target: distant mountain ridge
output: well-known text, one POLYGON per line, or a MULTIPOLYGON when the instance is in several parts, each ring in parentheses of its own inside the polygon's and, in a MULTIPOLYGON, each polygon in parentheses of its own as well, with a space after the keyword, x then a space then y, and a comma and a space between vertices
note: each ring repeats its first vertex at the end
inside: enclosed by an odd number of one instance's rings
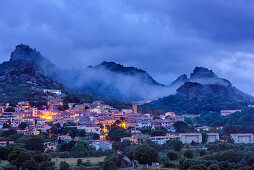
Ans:
POLYGON ((156 81, 145 71, 141 69, 139 69, 135 67, 126 67, 120 64, 114 63, 116 62, 111 62, 103 61, 102 63, 92 68, 97 69, 105 69, 112 72, 129 76, 134 76, 138 75, 143 81, 149 84, 154 85, 164 86, 156 81))
POLYGON ((0 95, 1 96, 8 100, 8 96, 13 97, 13 92, 12 91, 26 89, 26 93, 19 93, 16 95, 20 99, 25 96, 29 96, 29 92, 33 94, 44 88, 54 88, 66 90, 67 89, 76 93, 91 95, 101 99, 116 100, 128 102, 146 99, 150 99, 159 98, 170 95, 177 95, 187 99, 201 99, 212 97, 223 97, 228 100, 239 101, 253 101, 253 97, 235 88, 228 80, 218 77, 213 71, 203 67, 196 67, 190 75, 189 78, 185 73, 179 77, 170 85, 164 85, 159 83, 144 70, 133 67, 126 67, 120 64, 105 61, 100 64, 82 69, 68 70, 60 69, 53 64, 36 50, 29 47, 28 45, 21 44, 16 46, 16 49, 11 53, 10 60, 0 64, 0 95))
POLYGON ((186 99, 191 99, 195 98, 200 99, 212 97, 216 97, 225 98, 223 99, 239 102, 243 102, 254 101, 254 97, 243 92, 239 90, 235 87, 232 85, 230 81, 222 78, 219 78, 213 71, 203 67, 196 67, 190 75, 190 78, 188 79, 185 78, 182 86, 180 86, 177 90, 177 95, 178 95, 185 98, 186 99))

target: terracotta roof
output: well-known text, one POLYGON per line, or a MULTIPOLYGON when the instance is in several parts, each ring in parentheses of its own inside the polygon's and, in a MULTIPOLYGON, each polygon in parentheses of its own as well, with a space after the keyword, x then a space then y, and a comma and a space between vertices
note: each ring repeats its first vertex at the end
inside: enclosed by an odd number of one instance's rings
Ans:
POLYGON ((241 134, 233 134, 231 135, 242 136, 252 136, 254 134, 250 133, 243 133, 241 134))
POLYGON ((217 133, 207 133, 207 135, 220 135, 217 133))
POLYGON ((182 135, 202 135, 199 133, 179 133, 182 135))

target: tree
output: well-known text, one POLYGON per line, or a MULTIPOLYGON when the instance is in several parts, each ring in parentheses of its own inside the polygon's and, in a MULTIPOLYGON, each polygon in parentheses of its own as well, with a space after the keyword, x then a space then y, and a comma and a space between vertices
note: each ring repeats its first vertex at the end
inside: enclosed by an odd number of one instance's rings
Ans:
POLYGON ((100 135, 96 133, 92 133, 92 139, 97 140, 99 140, 100 139, 100 135))
POLYGON ((9 107, 5 109, 4 112, 15 112, 15 108, 11 107, 9 107))
POLYGON ((179 152, 179 150, 180 152, 183 147, 184 146, 182 142, 177 140, 169 140, 171 141, 166 141, 168 142, 164 145, 167 147, 171 149, 175 149, 174 150, 179 152))
POLYGON ((201 164, 199 165, 193 165, 188 169, 193 170, 207 170, 207 167, 205 165, 201 164))
POLYGON ((26 150, 22 148, 15 148, 9 155, 8 157, 8 161, 13 165, 17 166, 18 170, 21 166, 22 169, 24 166, 26 161, 27 161, 31 160, 31 156, 29 152, 26 150))
POLYGON ((211 164, 208 168, 208 170, 220 170, 219 166, 216 164, 211 164))
POLYGON ((189 149, 184 152, 184 157, 191 159, 193 159, 194 155, 192 151, 192 150, 189 149))
POLYGON ((77 166, 83 165, 83 163, 82 159, 78 159, 77 162, 77 166))
POLYGON ((206 132, 202 132, 201 135, 202 133, 202 143, 205 144, 207 143, 208 136, 206 132))
POLYGON ((27 168, 29 170, 37 170, 36 163, 36 161, 35 161, 31 159, 32 160, 25 161, 24 164, 24 168, 27 168))
POLYGON ((114 150, 118 150, 122 151, 127 147, 133 144, 132 143, 130 140, 124 140, 121 142, 114 142, 112 146, 114 150))
POLYGON ((43 162, 44 161, 51 161, 51 157, 47 154, 45 153, 41 153, 43 154, 37 154, 34 156, 34 160, 38 162, 39 163, 43 162))
POLYGON ((205 149, 201 149, 200 152, 200 156, 202 156, 206 155, 206 150, 205 149))
POLYGON ((103 169, 106 170, 117 170, 118 168, 119 167, 120 167, 122 159, 123 159, 123 156, 119 154, 112 154, 114 155, 110 155, 106 157, 103 163, 103 169))
POLYGON ((18 134, 17 133, 17 131, 16 130, 11 128, 12 129, 9 129, 5 131, 4 130, 2 134, 1 135, 1 136, 6 138, 12 135, 18 134))
POLYGON ((5 170, 18 170, 16 166, 15 165, 11 165, 9 164, 5 166, 4 169, 5 170))
POLYGON ((180 169, 186 170, 193 165, 193 164, 192 160, 184 158, 181 158, 179 161, 180 169))
POLYGON ((151 134, 152 137, 157 136, 166 136, 166 132, 162 130, 153 130, 152 129, 151 134))
POLYGON ((51 161, 42 161, 40 164, 40 170, 55 170, 56 168, 55 167, 55 163, 51 161))
POLYGON ((24 136, 18 139, 17 143, 24 143, 24 147, 28 150, 40 151, 43 152, 45 147, 44 145, 44 141, 43 140, 40 136, 36 135, 38 136, 32 135, 28 135, 30 136, 24 136))
POLYGON ((18 126, 18 128, 22 129, 23 130, 29 125, 25 122, 21 122, 18 126))
POLYGON ((182 121, 176 121, 173 125, 178 133, 184 133, 189 131, 189 127, 188 124, 182 121))
POLYGON ((9 119, 8 121, 3 124, 3 128, 5 129, 6 128, 10 128, 11 123, 9 119))
POLYGON ((139 161, 140 164, 147 164, 151 165, 153 161, 154 162, 157 162, 158 160, 158 152, 154 149, 148 145, 138 145, 134 153, 134 159, 139 161))
POLYGON ((114 141, 120 141, 120 139, 124 137, 128 137, 132 135, 124 129, 120 127, 116 126, 117 127, 114 127, 109 131, 108 136, 109 140, 114 141))
POLYGON ((167 154, 167 157, 171 160, 177 160, 178 158, 178 154, 177 153, 173 151, 169 151, 167 154))
POLYGON ((63 161, 61 161, 60 164, 60 170, 68 170, 69 168, 69 164, 67 162, 63 161))
POLYGON ((84 130, 78 130, 78 136, 83 137, 87 136, 86 135, 86 131, 84 130))

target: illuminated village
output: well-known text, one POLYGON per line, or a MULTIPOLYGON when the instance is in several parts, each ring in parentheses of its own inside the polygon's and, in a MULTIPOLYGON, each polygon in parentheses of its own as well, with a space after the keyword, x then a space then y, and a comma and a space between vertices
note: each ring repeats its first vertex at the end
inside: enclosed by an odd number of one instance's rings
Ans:
MULTIPOLYGON (((209 131, 211 127, 205 126, 196 128, 196 133, 177 133, 173 123, 180 121, 184 121, 187 116, 193 118, 201 115, 195 115, 187 114, 180 116, 176 116, 174 112, 168 112, 163 115, 155 116, 148 114, 140 114, 137 109, 138 105, 148 101, 136 102, 132 102, 132 109, 124 109, 118 110, 106 104, 102 101, 94 101, 91 103, 75 104, 77 103, 68 103, 68 109, 61 111, 59 109, 63 104, 63 95, 60 90, 52 90, 54 91, 45 90, 45 94, 49 92, 47 105, 43 105, 41 110, 35 107, 33 107, 26 101, 19 102, 17 106, 13 108, 16 110, 8 111, 9 105, 3 106, 0 107, 0 111, 1 119, 0 117, 1 128, 8 130, 6 126, 16 129, 18 133, 25 135, 38 135, 42 133, 47 133, 51 136, 57 136, 55 143, 45 143, 46 149, 52 150, 56 150, 57 140, 61 140, 65 142, 68 142, 72 140, 79 140, 79 138, 68 134, 64 135, 54 134, 51 129, 53 124, 60 124, 60 126, 70 124, 67 126, 79 130, 84 130, 88 134, 97 134, 99 137, 95 140, 89 140, 89 143, 97 149, 95 150, 102 149, 103 150, 112 149, 112 141, 108 140, 107 135, 112 125, 118 126, 124 129, 128 129, 132 136, 121 138, 121 141, 128 140, 135 143, 142 139, 148 139, 160 145, 164 144, 168 141, 173 140, 179 140, 184 144, 189 144, 193 142, 198 143, 202 143, 202 136, 200 131, 209 131), (166 135, 160 136, 151 136, 141 133, 140 128, 150 128, 152 129, 163 128, 167 130, 166 135), (27 123, 27 127, 21 128, 18 126, 23 122, 27 123)), ((254 143, 254 134, 232 134, 232 139, 237 143, 254 143)), ((218 141, 220 140, 219 133, 207 133, 208 136, 207 143, 218 141)), ((221 113, 223 116, 231 114, 242 110, 222 110, 221 113)), ((7 141, 1 141, 1 145, 3 146, 7 145, 7 141)), ((216 127, 218 129, 223 127, 216 127)))

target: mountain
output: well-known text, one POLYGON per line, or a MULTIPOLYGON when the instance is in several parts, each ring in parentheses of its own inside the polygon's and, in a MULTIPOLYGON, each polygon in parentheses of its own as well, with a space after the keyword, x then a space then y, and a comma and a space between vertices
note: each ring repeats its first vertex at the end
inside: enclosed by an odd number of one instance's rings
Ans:
MULTIPOLYGON (((72 79, 72 88, 81 92, 82 93, 87 93, 96 96, 100 98, 113 99, 128 102, 139 100, 156 98, 168 95, 172 93, 170 86, 163 85, 157 82, 144 70, 133 67, 126 67, 120 64, 113 62, 107 62, 105 61, 95 66, 90 66, 82 70, 78 70, 78 74, 75 74, 75 80, 72 79)), ((67 82, 63 84, 69 84, 67 82)))
POLYGON ((62 85, 54 80, 50 77, 46 75, 41 65, 49 62, 39 54, 40 53, 26 45, 21 44, 15 47, 17 48, 11 53, 10 60, 0 64, 0 102, 7 102, 14 103, 21 100, 42 100, 43 96, 43 93, 41 93, 41 89, 47 89, 45 88, 53 89, 51 88, 58 89, 62 89, 62 85))
POLYGON ((144 70, 133 67, 126 67, 120 64, 114 63, 116 62, 110 62, 104 61, 100 64, 95 66, 94 69, 104 69, 111 72, 124 75, 125 76, 135 76, 139 77, 141 81, 147 84, 154 85, 163 86, 165 86, 157 82, 145 71, 144 70))
POLYGON ((93 96, 94 98, 106 100, 116 100, 128 102, 145 99, 157 98, 171 94, 170 88, 157 82, 144 70, 133 67, 126 67, 120 64, 105 61, 98 65, 89 67, 82 69, 74 69, 70 70, 64 69, 60 69, 43 56, 35 49, 30 48, 28 45, 21 44, 16 46, 15 50, 11 53, 10 60, 2 63, 0 66, 0 81, 1 79, 0 88, 0 102, 24 100, 38 99, 42 96, 40 93, 41 89, 49 88, 50 89, 58 89, 67 90, 76 94, 93 96))
POLYGON ((196 67, 190 75, 190 79, 185 74, 176 79, 171 85, 177 87, 176 94, 167 96, 159 99, 148 104, 142 105, 139 109, 143 112, 157 113, 161 113, 171 111, 178 113, 190 113, 194 114, 201 113, 206 113, 211 111, 218 112, 223 109, 238 109, 243 106, 247 106, 247 104, 254 101, 254 97, 245 93, 233 86, 231 82, 228 80, 218 77, 213 71, 203 67, 196 67))
POLYGON ((230 81, 222 78, 219 78, 212 70, 208 70, 207 68, 200 67, 196 67, 190 75, 190 82, 186 82, 181 86, 177 89, 177 95, 178 95, 186 99, 191 99, 196 98, 200 100, 200 99, 212 97, 217 97, 237 102, 247 102, 254 101, 254 97, 243 92, 239 90, 235 87, 232 85, 230 81))
POLYGON ((0 64, 0 102, 26 100, 39 100, 44 97, 41 93, 41 89, 59 89, 80 95, 91 96, 97 99, 108 100, 115 100, 128 102, 146 99, 155 99, 174 94, 186 100, 190 100, 195 99, 202 100, 206 98, 221 98, 228 101, 243 102, 253 101, 253 97, 237 89, 227 80, 219 77, 211 70, 201 67, 196 67, 190 75, 190 78, 185 73, 179 77, 169 86, 161 84, 155 80, 144 70, 133 67, 126 67, 120 64, 105 61, 95 66, 90 66, 85 68, 68 70, 66 69, 60 69, 34 49, 31 48, 27 45, 21 44, 15 47, 17 48, 11 53, 10 60, 0 64))
POLYGON ((186 82, 189 82, 190 81, 186 74, 182 74, 184 75, 179 76, 176 80, 172 82, 170 86, 179 88, 181 86, 186 82))

